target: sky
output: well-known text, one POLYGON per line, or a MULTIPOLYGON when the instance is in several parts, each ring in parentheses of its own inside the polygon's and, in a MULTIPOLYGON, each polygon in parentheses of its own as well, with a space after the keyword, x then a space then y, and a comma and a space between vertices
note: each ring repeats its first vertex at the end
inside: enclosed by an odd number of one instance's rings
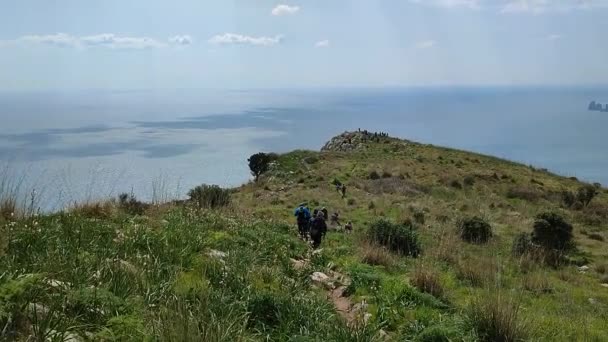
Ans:
POLYGON ((286 0, 281 2, 265 0, 89 0, 21 0, 0 2, 0 91, 70 89, 111 89, 252 88, 371 86, 507 85, 588 85, 608 83, 608 0, 286 0))

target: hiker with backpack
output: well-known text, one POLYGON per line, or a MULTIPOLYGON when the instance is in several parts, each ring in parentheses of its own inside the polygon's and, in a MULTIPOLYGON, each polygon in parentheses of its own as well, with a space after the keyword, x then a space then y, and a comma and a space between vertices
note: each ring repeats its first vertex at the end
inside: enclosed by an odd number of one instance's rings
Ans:
POLYGON ((320 246, 321 242, 327 231, 327 227, 323 213, 319 212, 312 222, 310 230, 310 236, 312 240, 312 245, 315 250, 320 246))
POLYGON ((331 216, 330 223, 333 226, 341 226, 339 219, 339 214, 338 212, 334 212, 331 216))
POLYGON ((309 209, 305 205, 305 203, 301 203, 295 210, 294 215, 296 218, 299 233, 302 239, 307 239, 308 230, 311 216, 309 209))

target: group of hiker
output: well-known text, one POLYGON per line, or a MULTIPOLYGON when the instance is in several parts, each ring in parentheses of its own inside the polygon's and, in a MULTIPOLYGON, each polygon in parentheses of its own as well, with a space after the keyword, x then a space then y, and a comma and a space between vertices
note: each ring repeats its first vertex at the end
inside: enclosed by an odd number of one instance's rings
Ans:
MULTIPOLYGON (((326 220, 330 219, 330 224, 333 225, 341 226, 340 222, 339 213, 335 212, 329 218, 329 211, 324 207, 320 209, 313 209, 312 215, 306 203, 302 203, 295 209, 294 214, 296 218, 299 233, 301 238, 305 240, 311 239, 313 248, 318 248, 326 234, 328 229, 326 220)), ((344 227, 346 231, 352 231, 352 223, 348 222, 344 227)))

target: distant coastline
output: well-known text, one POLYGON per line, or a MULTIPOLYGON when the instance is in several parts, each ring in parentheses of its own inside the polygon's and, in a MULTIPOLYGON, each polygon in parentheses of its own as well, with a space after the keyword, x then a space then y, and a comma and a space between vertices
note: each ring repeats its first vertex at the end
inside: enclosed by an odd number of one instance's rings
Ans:
POLYGON ((608 103, 604 106, 600 103, 596 103, 595 101, 591 101, 591 102, 588 107, 588 110, 593 111, 608 112, 608 103))

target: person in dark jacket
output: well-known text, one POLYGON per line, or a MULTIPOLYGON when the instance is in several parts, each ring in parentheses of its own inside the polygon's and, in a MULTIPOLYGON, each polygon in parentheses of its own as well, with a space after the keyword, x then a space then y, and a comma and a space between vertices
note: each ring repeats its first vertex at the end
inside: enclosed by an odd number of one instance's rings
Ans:
POLYGON ((342 198, 345 198, 346 196, 346 187, 343 183, 342 185, 341 191, 342 193, 342 198))
POLYGON ((329 219, 329 216, 328 211, 324 206, 321 210, 322 214, 323 212, 324 218, 325 220, 329 219))
POLYGON ((297 221, 298 229, 300 236, 305 239, 308 233, 309 223, 311 217, 309 209, 304 204, 300 204, 300 206, 295 210, 294 215, 297 221))
POLYGON ((323 238, 327 231, 327 227, 323 213, 319 212, 318 214, 312 222, 310 231, 310 235, 313 243, 312 245, 315 249, 319 247, 323 238))

